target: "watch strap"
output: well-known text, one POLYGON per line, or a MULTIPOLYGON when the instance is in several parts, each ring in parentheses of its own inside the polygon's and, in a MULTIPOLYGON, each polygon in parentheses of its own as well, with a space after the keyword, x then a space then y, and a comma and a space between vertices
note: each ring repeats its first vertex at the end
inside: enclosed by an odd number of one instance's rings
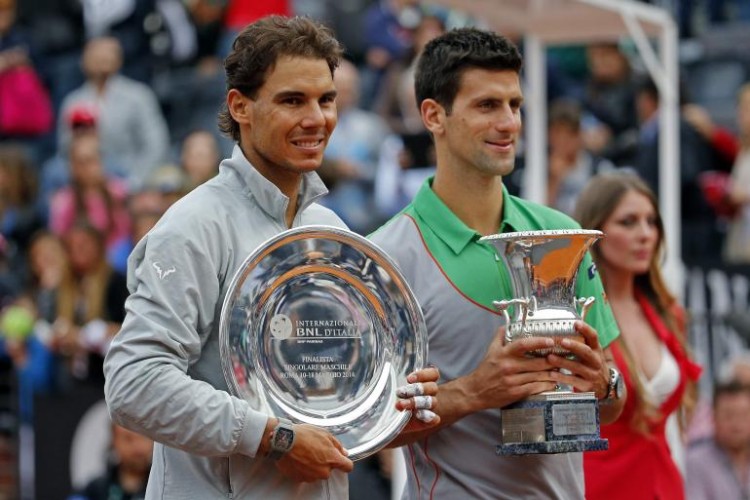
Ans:
POLYGON ((615 400, 620 398, 618 385, 622 383, 621 379, 621 375, 619 371, 613 367, 609 367, 609 371, 610 377, 609 381, 607 394, 604 400, 615 400))

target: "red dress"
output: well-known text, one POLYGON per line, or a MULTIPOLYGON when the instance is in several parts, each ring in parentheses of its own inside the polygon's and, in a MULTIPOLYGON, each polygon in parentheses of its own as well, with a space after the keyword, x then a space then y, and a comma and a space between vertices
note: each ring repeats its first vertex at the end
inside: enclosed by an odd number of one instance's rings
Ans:
MULTIPOLYGON (((604 452, 589 452, 584 454, 584 470, 586 498, 590 500, 625 500, 644 499, 680 500, 684 498, 684 488, 683 479, 671 456, 665 433, 666 418, 679 407, 688 379, 695 380, 700 376, 701 368, 689 359, 674 333, 669 330, 655 310, 641 294, 636 297, 652 328, 674 357, 680 369, 680 380, 677 388, 660 407, 660 418, 650 426, 650 431, 647 435, 637 431, 630 424, 635 408, 635 399, 628 398, 621 416, 613 424, 601 426, 601 436, 609 440, 609 450, 604 452)), ((628 372, 622 351, 617 344, 611 344, 612 351, 616 365, 622 374, 629 394, 634 394, 632 374, 628 372)))

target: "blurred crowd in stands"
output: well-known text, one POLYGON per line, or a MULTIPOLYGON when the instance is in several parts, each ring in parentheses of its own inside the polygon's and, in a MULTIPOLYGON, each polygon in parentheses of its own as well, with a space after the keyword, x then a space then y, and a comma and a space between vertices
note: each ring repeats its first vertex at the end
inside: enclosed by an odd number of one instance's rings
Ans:
MULTIPOLYGON (((17 419, 0 418, 0 434, 14 436, 19 426, 33 426, 33 395, 63 391, 77 384, 103 385, 101 360, 124 315, 126 259, 133 246, 180 197, 217 173, 220 160, 231 151, 231 141, 220 136, 215 120, 225 93, 222 61, 237 33, 248 23, 270 13, 310 15, 329 24, 347 49, 347 60, 335 74, 339 120, 320 172, 331 192, 324 202, 339 213, 355 232, 366 234, 401 209, 432 170, 434 151, 415 104, 413 88, 414 63, 424 44, 447 29, 483 23, 459 11, 411 0, 0 0, 0 349, 7 362, 3 377, 16 379, 17 405, 10 404, 17 419)), ((682 196, 683 258, 689 265, 715 262, 750 264, 750 85, 750 56, 746 52, 750 2, 705 1, 654 2, 672 7, 681 33, 680 191, 682 196)), ((570 214, 579 192, 594 173, 621 168, 633 169, 657 190, 659 96, 632 44, 625 41, 548 48, 548 204, 570 214)), ((512 194, 524 194, 522 153, 515 173, 506 182, 512 194)))

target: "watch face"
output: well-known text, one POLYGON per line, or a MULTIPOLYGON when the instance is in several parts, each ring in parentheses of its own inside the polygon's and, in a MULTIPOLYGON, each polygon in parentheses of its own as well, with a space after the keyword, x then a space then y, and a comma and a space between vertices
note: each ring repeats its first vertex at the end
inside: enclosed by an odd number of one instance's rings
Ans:
POLYGON ((287 451, 291 448, 294 438, 294 431, 290 429, 282 427, 278 427, 276 431, 273 442, 274 448, 283 451, 287 451))

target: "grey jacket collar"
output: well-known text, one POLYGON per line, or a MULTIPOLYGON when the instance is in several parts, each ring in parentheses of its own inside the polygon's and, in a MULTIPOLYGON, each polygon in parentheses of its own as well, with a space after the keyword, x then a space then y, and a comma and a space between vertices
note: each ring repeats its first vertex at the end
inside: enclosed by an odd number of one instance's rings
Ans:
MULTIPOLYGON (((256 199, 260 207, 274 220, 284 223, 289 199, 278 187, 258 172, 252 164, 246 158, 239 145, 235 145, 231 157, 222 161, 220 165, 221 170, 230 170, 240 180, 242 192, 256 199)), ((299 205, 298 214, 315 201, 329 192, 316 172, 308 172, 303 175, 299 196, 299 205)))

